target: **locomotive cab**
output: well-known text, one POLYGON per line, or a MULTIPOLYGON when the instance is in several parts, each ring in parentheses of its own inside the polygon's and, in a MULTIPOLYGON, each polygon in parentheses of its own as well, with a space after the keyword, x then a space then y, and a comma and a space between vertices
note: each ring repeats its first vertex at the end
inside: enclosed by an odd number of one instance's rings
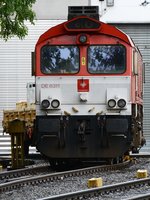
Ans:
POLYGON ((51 160, 88 159, 108 159, 121 158, 132 149, 136 151, 144 144, 144 140, 142 127, 143 115, 143 92, 142 83, 143 79, 142 58, 130 37, 116 28, 99 21, 98 7, 83 6, 78 7, 69 7, 70 14, 67 21, 63 23, 51 28, 40 37, 35 48, 35 73, 36 107, 36 143, 37 149, 51 160))

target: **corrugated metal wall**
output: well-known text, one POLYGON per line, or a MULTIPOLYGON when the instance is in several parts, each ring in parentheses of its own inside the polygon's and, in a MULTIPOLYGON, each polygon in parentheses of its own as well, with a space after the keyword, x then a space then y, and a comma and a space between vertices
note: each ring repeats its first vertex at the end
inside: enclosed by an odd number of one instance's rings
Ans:
MULTIPOLYGON (((27 82, 31 82, 35 80, 31 75, 31 52, 34 51, 34 46, 40 34, 41 34, 49 28, 59 23, 63 22, 63 20, 38 20, 35 26, 28 24, 29 30, 29 34, 24 40, 20 40, 16 38, 11 39, 7 42, 0 40, 0 92, 1 90, 0 99, 0 133, 2 133, 2 129, 3 109, 11 109, 15 108, 15 103, 22 100, 26 100, 26 86, 27 82)), ((150 119, 149 115, 150 107, 150 24, 126 24, 122 25, 117 23, 116 26, 128 34, 132 37, 135 43, 139 48, 143 56, 145 64, 145 71, 146 77, 145 75, 146 82, 144 86, 144 132, 148 141, 150 141, 150 119)))
POLYGON ((130 35, 134 42, 141 52, 145 65, 145 75, 144 94, 144 124, 143 122, 144 128, 144 134, 147 140, 147 144, 145 148, 146 150, 150 149, 150 24, 115 24, 118 28, 122 30, 129 35, 130 35))
POLYGON ((31 52, 34 51, 34 47, 37 40, 42 33, 51 27, 57 24, 62 22, 62 20, 38 20, 35 26, 28 24, 27 25, 29 28, 29 33, 27 37, 23 40, 20 40, 16 38, 14 38, 6 42, 2 40, 0 40, 0 133, 2 133, 2 128, 3 110, 6 109, 14 109, 16 104, 16 102, 27 99, 26 94, 26 86, 27 82, 31 82, 35 80, 34 79, 31 75, 31 52))

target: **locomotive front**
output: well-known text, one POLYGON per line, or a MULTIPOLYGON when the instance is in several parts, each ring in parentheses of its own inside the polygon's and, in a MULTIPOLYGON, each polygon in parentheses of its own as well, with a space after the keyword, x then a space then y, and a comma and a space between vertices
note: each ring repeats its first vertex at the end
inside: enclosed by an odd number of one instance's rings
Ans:
POLYGON ((70 14, 68 21, 54 27, 50 29, 41 36, 38 41, 35 48, 36 64, 35 70, 36 104, 36 145, 38 150, 43 154, 52 160, 83 159, 92 159, 121 158, 133 148, 137 150, 143 145, 142 118, 142 61, 139 53, 130 38, 119 30, 98 20, 98 8, 94 6, 90 7, 69 7, 70 14), (78 16, 74 16, 76 12, 78 16))

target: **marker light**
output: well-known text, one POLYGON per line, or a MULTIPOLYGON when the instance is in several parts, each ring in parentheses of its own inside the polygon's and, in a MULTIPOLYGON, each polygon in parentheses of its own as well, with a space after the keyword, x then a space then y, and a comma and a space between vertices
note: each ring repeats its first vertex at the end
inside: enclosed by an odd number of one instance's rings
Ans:
POLYGON ((108 106, 111 108, 114 108, 116 105, 116 101, 114 99, 110 99, 108 102, 108 106))
POLYGON ((55 108, 55 109, 59 107, 60 105, 60 101, 56 99, 55 99, 51 101, 51 107, 55 108))
POLYGON ((46 99, 44 99, 41 103, 42 107, 45 109, 46 109, 50 106, 50 102, 46 99))
POLYGON ((79 42, 82 43, 86 43, 87 41, 87 36, 85 35, 81 35, 79 38, 79 42))
POLYGON ((126 106, 126 101, 123 99, 119 99, 117 103, 118 107, 123 108, 126 106))

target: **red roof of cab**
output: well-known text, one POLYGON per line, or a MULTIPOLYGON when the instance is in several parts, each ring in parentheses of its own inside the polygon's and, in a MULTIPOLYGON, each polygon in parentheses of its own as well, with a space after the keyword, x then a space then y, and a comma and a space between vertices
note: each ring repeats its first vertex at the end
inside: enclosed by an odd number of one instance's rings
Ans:
MULTIPOLYGON (((118 38, 128 44, 132 46, 133 46, 133 44, 130 38, 124 33, 115 27, 104 23, 100 21, 98 21, 94 19, 92 19, 86 16, 80 16, 82 17, 77 17, 71 20, 60 24, 53 27, 48 30, 40 36, 37 42, 36 46, 45 41, 53 37, 64 35, 72 32, 70 31, 68 32, 66 28, 65 29, 66 24, 67 24, 71 21, 71 22, 79 18, 89 18, 91 20, 95 21, 101 25, 99 30, 93 32, 97 32, 98 34, 102 34, 107 35, 118 38)), ((73 32, 74 33, 75 33, 75 29, 73 32)), ((85 30, 84 33, 86 32, 85 30)), ((89 32, 88 33, 89 35, 89 32)))

